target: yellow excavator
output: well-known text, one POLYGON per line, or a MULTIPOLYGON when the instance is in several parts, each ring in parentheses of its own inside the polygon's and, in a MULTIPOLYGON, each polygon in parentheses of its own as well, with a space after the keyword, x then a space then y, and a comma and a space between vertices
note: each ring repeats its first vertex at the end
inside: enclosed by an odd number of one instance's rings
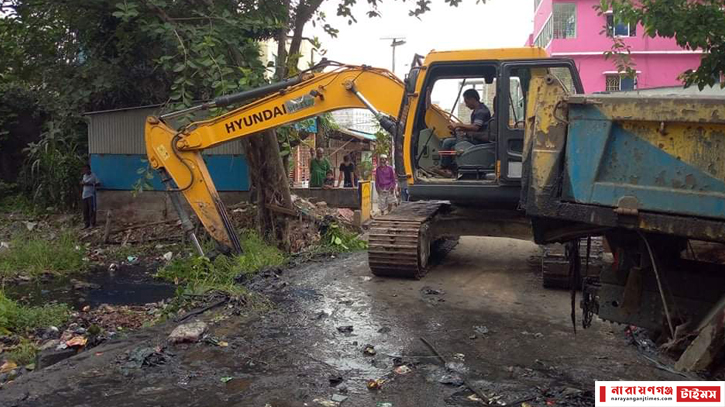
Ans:
POLYGON ((184 227, 200 252, 191 222, 179 199, 181 193, 212 238, 229 250, 238 252, 242 249, 201 155, 203 150, 267 130, 335 110, 358 108, 370 110, 383 128, 394 137, 394 164, 403 194, 408 201, 387 215, 375 219, 370 228, 369 265, 375 275, 419 278, 426 269, 432 245, 440 238, 469 235, 532 238, 530 223, 518 209, 522 171, 525 117, 533 117, 534 104, 526 101, 536 99, 537 83, 553 76, 568 93, 581 93, 582 86, 572 60, 550 58, 542 48, 525 48, 431 52, 426 57, 416 56, 404 82, 385 69, 348 65, 327 61, 293 78, 249 91, 227 96, 187 109, 158 117, 148 117, 145 129, 145 141, 150 165, 160 172, 184 227), (459 99, 465 89, 475 89, 481 101, 491 111, 491 119, 477 132, 451 134, 449 124, 468 120, 457 118, 470 113, 459 99), (174 129, 167 124, 172 118, 203 110, 237 104, 243 105, 222 115, 174 129), (440 175, 441 158, 447 155, 455 157, 455 171, 449 176, 440 175), (456 137, 454 149, 442 150, 442 140, 456 137), (451 102, 450 110, 439 107, 451 102))
MULTIPOLYGON (((543 49, 531 48, 437 52, 415 58, 404 82, 384 69, 329 63, 284 82, 222 98, 177 114, 259 98, 231 112, 175 130, 166 125, 167 116, 147 118, 146 141, 150 164, 162 173, 169 190, 182 193, 213 239, 232 250, 241 250, 200 153, 206 148, 336 109, 367 108, 393 137, 395 166, 400 186, 408 200, 387 215, 374 219, 369 230, 369 266, 375 275, 419 278, 426 270, 432 246, 443 237, 487 235, 531 239, 538 243, 567 242, 568 280, 572 288, 582 287, 582 325, 587 328, 595 314, 606 320, 668 331, 671 338, 688 324, 702 333, 678 363, 704 360, 722 351, 722 342, 713 339, 725 313, 725 267, 719 254, 725 241, 725 149, 725 103, 722 98, 602 94, 585 95, 572 60, 549 58, 543 49), (604 236, 613 254, 614 265, 588 273, 592 236, 604 236), (482 112, 481 102, 490 113, 490 120, 473 132, 450 132, 471 113, 469 107, 482 112), (580 239, 586 239, 585 264, 581 260, 580 239), (473 104, 469 98, 473 93, 479 101, 473 104)), ((187 230, 193 230, 177 193, 171 197, 187 230)))

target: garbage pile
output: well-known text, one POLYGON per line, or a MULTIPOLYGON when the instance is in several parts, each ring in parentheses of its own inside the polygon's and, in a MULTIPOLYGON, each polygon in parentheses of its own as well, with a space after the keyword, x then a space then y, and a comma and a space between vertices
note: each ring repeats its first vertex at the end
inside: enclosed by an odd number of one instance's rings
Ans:
POLYGON ((70 321, 62 327, 50 326, 36 330, 25 338, 11 335, 7 336, 0 336, 0 388, 6 382, 11 381, 24 374, 37 369, 42 369, 90 349, 124 332, 138 328, 160 317, 166 304, 165 300, 159 302, 136 306, 116 306, 104 304, 94 309, 88 306, 84 307, 82 311, 73 313, 70 321), (31 346, 38 351, 34 362, 22 365, 11 356, 13 351, 24 346, 31 346))

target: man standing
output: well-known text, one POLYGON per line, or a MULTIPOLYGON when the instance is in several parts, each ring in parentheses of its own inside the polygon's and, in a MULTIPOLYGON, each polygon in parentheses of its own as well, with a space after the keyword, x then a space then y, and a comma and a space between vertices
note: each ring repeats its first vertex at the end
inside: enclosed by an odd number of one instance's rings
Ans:
POLYGON ((316 152, 316 156, 310 160, 310 178, 309 187, 314 188, 319 188, 323 186, 326 178, 327 172, 332 169, 330 162, 324 157, 324 150, 321 148, 317 148, 316 152))
MULTIPOLYGON (((481 102, 479 93, 474 89, 468 89, 463 94, 463 99, 466 107, 472 110, 470 124, 454 123, 449 124, 448 128, 453 132, 459 131, 466 132, 477 132, 484 131, 491 118, 491 113, 487 106, 481 102)), ((457 137, 452 137, 443 140, 441 148, 442 151, 450 151, 454 149, 456 144, 460 141, 457 137)), ((441 157, 441 162, 440 166, 445 170, 452 172, 454 169, 453 156, 446 155, 441 157)), ((479 143, 469 136, 468 141, 474 144, 479 143)))
POLYGON ((382 215, 392 210, 393 206, 396 202, 395 195, 395 190, 397 183, 395 173, 392 166, 388 165, 387 155, 383 154, 379 156, 379 164, 376 169, 375 180, 375 185, 378 196, 378 206, 382 215))
POLYGON ((344 182, 343 186, 346 188, 353 188, 353 180, 355 169, 355 164, 351 160, 349 155, 345 155, 343 158, 343 163, 341 163, 339 169, 340 171, 337 184, 337 187, 340 187, 340 184, 344 182))
POLYGON ((83 216, 85 225, 84 229, 95 227, 96 223, 96 212, 97 206, 96 189, 100 184, 100 182, 96 176, 91 171, 90 165, 84 165, 82 172, 82 178, 81 182, 82 188, 83 216))

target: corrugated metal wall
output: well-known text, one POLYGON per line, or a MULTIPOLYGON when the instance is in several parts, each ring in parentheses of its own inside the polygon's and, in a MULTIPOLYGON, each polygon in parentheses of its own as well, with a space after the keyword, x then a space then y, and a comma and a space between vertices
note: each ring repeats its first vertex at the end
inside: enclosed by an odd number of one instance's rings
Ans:
MULTIPOLYGON (((150 107, 92 113, 88 114, 89 157, 94 173, 100 178, 102 189, 121 190, 132 190, 144 175, 143 171, 149 165, 145 161, 146 155, 144 139, 144 128, 146 117, 158 113, 158 107, 150 107)), ((205 160, 218 191, 249 191, 249 174, 247 164, 239 141, 232 142, 204 151, 205 160)), ((157 174, 153 173, 153 178, 148 180, 153 188, 157 190, 163 189, 157 174)))
MULTIPOLYGON (((88 133, 90 154, 146 154, 144 139, 144 128, 146 117, 157 113, 158 109, 154 107, 113 111, 89 114, 89 120, 88 133)), ((205 151, 204 155, 243 155, 240 141, 233 141, 205 151)))

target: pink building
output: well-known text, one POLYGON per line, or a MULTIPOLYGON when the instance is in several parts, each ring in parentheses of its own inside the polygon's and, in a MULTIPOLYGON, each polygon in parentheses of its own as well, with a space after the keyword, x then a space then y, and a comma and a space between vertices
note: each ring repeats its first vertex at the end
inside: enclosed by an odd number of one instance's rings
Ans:
POLYGON ((609 13, 600 16, 593 6, 599 5, 599 0, 534 0, 535 13, 534 22, 534 33, 529 37, 528 45, 535 45, 546 49, 551 56, 570 58, 574 60, 580 73, 585 91, 589 93, 596 92, 664 87, 681 85, 678 76, 684 71, 698 67, 702 51, 685 50, 677 46, 674 39, 646 37, 641 26, 630 26, 618 22, 616 16, 609 13), (613 43, 612 36, 623 38, 625 43, 631 47, 631 57, 636 66, 637 76, 635 80, 619 74, 613 60, 605 60, 603 53, 611 49, 613 43))

